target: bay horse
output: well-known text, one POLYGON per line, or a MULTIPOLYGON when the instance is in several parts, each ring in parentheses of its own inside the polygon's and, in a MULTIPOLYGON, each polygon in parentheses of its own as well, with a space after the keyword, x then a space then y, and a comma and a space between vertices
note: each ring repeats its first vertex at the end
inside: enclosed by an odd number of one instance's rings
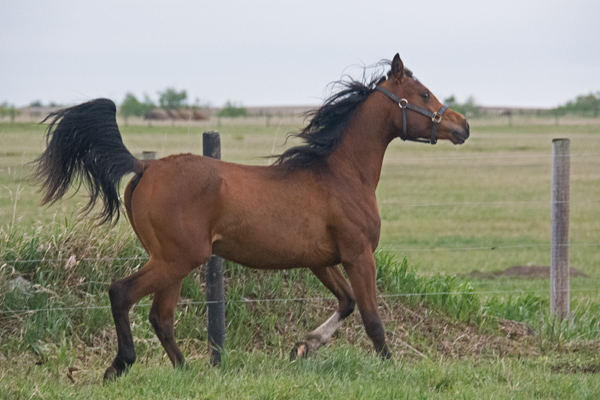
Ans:
POLYGON ((248 267, 260 269, 308 268, 338 298, 337 312, 293 347, 291 358, 306 356, 325 344, 357 305, 366 331, 382 359, 390 358, 376 298, 376 267, 373 255, 379 243, 381 222, 376 201, 376 190, 386 149, 394 138, 435 144, 439 138, 461 145, 469 136, 469 125, 464 117, 442 105, 430 91, 413 76, 396 53, 387 72, 364 83, 352 79, 341 82, 342 88, 311 114, 309 123, 298 135, 305 143, 286 150, 269 166, 240 165, 189 154, 174 155, 158 160, 141 160, 134 157, 124 145, 117 125, 115 103, 106 99, 98 99, 48 115, 47 148, 35 161, 35 176, 41 184, 44 204, 59 201, 71 186, 83 183, 91 194, 84 212, 89 213, 100 199, 99 223, 115 223, 120 215, 119 182, 125 174, 134 173, 124 192, 125 209, 132 227, 149 256, 149 261, 137 272, 110 285, 109 295, 118 341, 117 355, 104 374, 105 381, 121 376, 136 359, 128 314, 131 307, 146 295, 154 294, 149 319, 172 364, 177 367, 185 363, 174 337, 174 313, 184 277, 208 260, 213 254, 248 267), (346 272, 349 283, 342 273, 339 263, 346 272))

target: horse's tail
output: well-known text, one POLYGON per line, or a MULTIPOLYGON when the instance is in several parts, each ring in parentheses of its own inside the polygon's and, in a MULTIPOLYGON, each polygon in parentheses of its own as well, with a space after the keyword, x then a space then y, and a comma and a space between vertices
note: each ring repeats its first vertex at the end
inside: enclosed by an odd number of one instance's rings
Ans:
POLYGON ((50 120, 46 135, 47 148, 34 162, 34 179, 40 183, 43 196, 42 204, 54 203, 63 197, 71 185, 75 186, 77 191, 83 182, 90 193, 90 199, 83 211, 88 215, 100 197, 104 206, 98 216, 100 224, 117 221, 120 215, 119 185, 122 177, 127 173, 134 172, 139 174, 143 173, 144 165, 128 151, 123 142, 116 120, 116 105, 109 99, 97 99, 82 104, 51 113, 43 122, 50 120))

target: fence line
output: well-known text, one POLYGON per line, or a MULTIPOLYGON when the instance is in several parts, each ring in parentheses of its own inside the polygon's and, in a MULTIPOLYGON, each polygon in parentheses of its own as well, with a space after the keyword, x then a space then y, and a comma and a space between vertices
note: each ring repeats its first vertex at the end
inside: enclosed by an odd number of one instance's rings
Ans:
MULTIPOLYGON (((522 158, 547 158, 551 159, 553 154, 528 154, 526 155, 511 155, 477 156, 467 156, 445 157, 411 157, 401 158, 397 157, 391 158, 384 158, 384 163, 392 161, 418 161, 425 160, 429 161, 434 160, 463 160, 484 159, 489 160, 493 159, 522 158)), ((0 172, 4 172, 6 169, 27 167, 28 163, 23 164, 8 164, 0 166, 0 172)), ((244 159, 236 161, 230 160, 224 160, 231 162, 249 162, 264 161, 266 157, 258 156, 254 159, 244 159)), ((579 153, 577 154, 571 154, 571 159, 578 157, 598 157, 598 154, 588 153, 579 153)))
MULTIPOLYGON (((571 200, 569 201, 492 201, 470 202, 427 203, 415 204, 409 204, 393 201, 382 201, 377 204, 381 207, 396 206, 408 208, 431 207, 442 207, 446 206, 450 207, 467 206, 491 206, 514 205, 540 204, 544 205, 563 204, 591 204, 600 203, 600 200, 571 200)), ((61 211, 72 214, 75 210, 57 210, 53 211, 40 209, 39 211, 28 211, 0 210, 0 215, 13 215, 17 216, 28 215, 45 215, 56 214, 61 211)), ((14 207, 14 204, 7 204, 6 207, 14 207)), ((10 198, 7 196, 0 196, 0 198, 10 198)))
MULTIPOLYGON (((313 301, 336 300, 336 297, 300 297, 298 298, 253 299, 244 298, 237 300, 211 301, 181 301, 177 303, 178 306, 218 304, 255 303, 288 302, 300 302, 313 301)), ((417 297, 448 295, 470 295, 475 294, 479 295, 494 294, 505 294, 548 293, 548 290, 536 289, 538 290, 509 290, 503 291, 499 290, 481 291, 457 292, 440 292, 418 293, 408 293, 386 294, 376 296, 380 298, 417 297)), ((0 315, 7 314, 13 315, 22 314, 31 314, 46 311, 66 311, 85 310, 110 309, 111 306, 77 306, 75 307, 53 307, 33 309, 9 310, 0 310, 0 315)), ((571 289, 570 292, 600 292, 600 288, 588 288, 586 289, 571 289)), ((143 304, 135 304, 133 308, 142 308, 149 307, 153 304, 147 303, 143 304)))
MULTIPOLYGON (((461 160, 484 159, 494 159, 517 158, 552 158, 552 154, 530 154, 526 155, 506 155, 502 156, 498 155, 490 156, 479 156, 437 157, 423 157, 401 158, 384 158, 384 165, 386 161, 408 161, 431 160, 461 160)), ((580 153, 576 154, 571 154, 571 157, 598 157, 598 154, 586 153, 580 153)))
MULTIPOLYGON (((120 261, 143 260, 147 260, 150 258, 147 256, 140 256, 138 257, 109 257, 87 258, 75 259, 76 263, 78 261, 120 261)), ((43 259, 21 260, 0 260, 0 263, 13 264, 23 263, 46 262, 66 262, 70 260, 70 258, 61 258, 59 259, 43 259)))
MULTIPOLYGON (((385 247, 384 245, 386 251, 400 252, 423 251, 460 251, 483 250, 498 250, 518 248, 545 247, 549 247, 553 244, 549 243, 544 243, 540 244, 530 244, 493 246, 471 247, 449 247, 427 248, 401 248, 385 247)), ((556 244, 554 245, 560 247, 583 246, 600 246, 600 243, 568 243, 566 244, 556 244)))
MULTIPOLYGON (((545 247, 551 246, 551 243, 540 243, 536 244, 506 245, 494 246, 468 247, 448 247, 426 248, 400 248, 388 247, 384 245, 380 246, 383 251, 401 252, 422 251, 459 251, 482 250, 498 250, 518 248, 545 247)), ((138 256, 134 257, 108 257, 86 258, 75 259, 75 261, 107 261, 105 262, 119 261, 148 260, 149 256, 138 256)), ((5 264, 13 264, 51 262, 66 262, 70 260, 70 258, 60 258, 52 259, 35 259, 25 260, 21 259, 5 260, 0 260, 0 263, 5 264)), ((578 243, 556 244, 556 246, 562 247, 583 246, 600 246, 600 242, 598 243, 578 243)))
POLYGON ((545 204, 549 205, 554 204, 563 204, 567 203, 572 204, 579 204, 600 203, 600 200, 572 201, 557 201, 556 202, 550 201, 493 201, 471 202, 461 202, 439 203, 406 204, 404 203, 389 201, 383 201, 379 203, 379 206, 390 206, 392 205, 406 207, 428 207, 451 206, 462 206, 485 205, 504 205, 527 204, 545 204))

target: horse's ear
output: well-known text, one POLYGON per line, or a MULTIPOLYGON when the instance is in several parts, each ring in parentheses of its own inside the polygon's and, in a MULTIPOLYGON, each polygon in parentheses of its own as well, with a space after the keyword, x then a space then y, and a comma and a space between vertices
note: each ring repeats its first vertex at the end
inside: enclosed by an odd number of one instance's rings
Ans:
POLYGON ((392 63, 391 71, 391 77, 397 80, 401 80, 403 78, 404 74, 404 66, 402 61, 398 53, 394 56, 392 63))

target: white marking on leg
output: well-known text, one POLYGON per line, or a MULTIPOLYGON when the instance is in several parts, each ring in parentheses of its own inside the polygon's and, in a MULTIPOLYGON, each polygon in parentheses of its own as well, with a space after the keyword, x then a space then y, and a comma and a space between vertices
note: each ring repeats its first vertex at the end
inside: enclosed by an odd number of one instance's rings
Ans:
POLYGON ((325 344, 332 336, 335 332, 341 325, 343 321, 340 316, 340 314, 336 311, 330 318, 317 328, 308 334, 306 338, 313 339, 318 339, 321 344, 325 344))

